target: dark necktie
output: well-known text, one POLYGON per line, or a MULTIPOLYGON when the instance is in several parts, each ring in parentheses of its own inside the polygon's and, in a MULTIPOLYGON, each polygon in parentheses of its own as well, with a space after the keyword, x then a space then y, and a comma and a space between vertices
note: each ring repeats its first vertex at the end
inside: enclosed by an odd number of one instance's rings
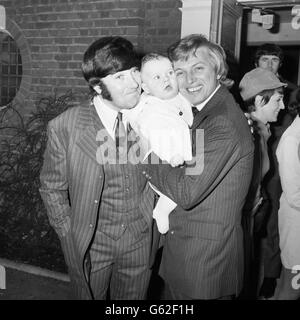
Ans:
POLYGON ((117 152, 117 156, 118 156, 124 152, 124 148, 126 147, 126 139, 127 139, 126 135, 126 131, 125 126, 122 120, 122 113, 120 112, 119 111, 116 119, 115 138, 116 148, 117 152))
POLYGON ((199 111, 196 107, 192 107, 192 110, 194 118, 195 118, 199 111))

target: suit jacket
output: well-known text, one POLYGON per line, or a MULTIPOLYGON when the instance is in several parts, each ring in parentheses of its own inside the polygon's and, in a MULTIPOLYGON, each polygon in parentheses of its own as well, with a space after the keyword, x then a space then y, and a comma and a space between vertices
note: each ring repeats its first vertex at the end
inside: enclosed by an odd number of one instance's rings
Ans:
MULTIPOLYGON (((96 229, 99 205, 103 186, 104 176, 103 166, 96 161, 96 153, 98 146, 96 139, 97 132, 104 127, 93 105, 86 105, 69 109, 48 124, 48 140, 44 158, 44 162, 40 177, 41 183, 40 192, 45 204, 50 223, 54 228, 59 236, 71 279, 73 280, 75 289, 85 293, 87 298, 91 297, 90 290, 87 279, 88 265, 88 258, 86 254, 96 229)), ((142 199, 140 203, 140 208, 151 231, 153 222, 152 215, 154 195, 145 178, 145 186, 141 191, 142 199)))
POLYGON ((144 173, 157 188, 177 203, 177 207, 169 217, 170 221, 170 229, 166 237, 163 252, 160 274, 172 288, 192 298, 199 299, 214 299, 228 295, 237 294, 241 291, 243 276, 243 232, 241 226, 241 214, 251 179, 254 148, 250 130, 244 115, 226 88, 221 86, 205 106, 195 117, 192 129, 192 136, 199 129, 203 129, 204 142, 200 139, 192 141, 197 150, 196 161, 204 160, 204 167, 196 174, 189 175, 186 167, 173 168, 167 164, 162 166, 148 165, 144 173))

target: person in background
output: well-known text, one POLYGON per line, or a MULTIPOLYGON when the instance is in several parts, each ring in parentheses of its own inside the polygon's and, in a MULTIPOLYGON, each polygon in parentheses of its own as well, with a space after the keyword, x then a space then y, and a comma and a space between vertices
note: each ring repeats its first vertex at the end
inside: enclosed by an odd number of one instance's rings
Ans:
POLYGON ((265 224, 267 203, 267 195, 264 186, 264 178, 269 170, 270 166, 267 142, 271 135, 269 123, 276 122, 280 110, 284 109, 283 96, 283 89, 287 84, 280 82, 273 72, 260 68, 256 68, 245 74, 239 85, 240 89, 240 93, 244 101, 244 105, 252 121, 253 136, 255 147, 252 179, 243 212, 243 221, 245 241, 245 277, 242 298, 256 298, 256 293, 259 269, 260 255, 261 230, 265 224))
POLYGON ((40 192, 45 204, 50 222, 60 239, 75 296, 79 299, 89 299, 138 300, 146 298, 151 273, 152 215, 154 203, 154 194, 146 179, 140 172, 140 164, 134 165, 129 162, 121 163, 118 159, 126 153, 120 142, 124 137, 126 123, 122 120, 122 111, 136 106, 140 99, 141 89, 140 73, 138 69, 140 62, 131 42, 121 37, 102 37, 90 45, 83 56, 82 73, 92 92, 92 99, 83 105, 69 109, 50 122, 48 128, 48 139, 43 166, 40 177, 41 183, 40 192), (115 157, 107 158, 106 151, 113 152, 115 157), (101 137, 106 141, 103 145, 101 137), (101 159, 112 160, 107 162, 101 159))
POLYGON ((279 218, 279 234, 281 254, 281 260, 283 265, 277 287, 275 291, 274 300, 296 300, 300 298, 299 278, 300 264, 300 90, 298 90, 295 101, 288 106, 289 112, 296 116, 292 123, 283 134, 280 140, 276 153, 279 165, 279 173, 283 192, 280 199, 280 205, 278 214, 279 218))
MULTIPOLYGON (((279 200, 282 190, 279 176, 277 159, 275 153, 279 140, 282 134, 292 121, 291 115, 284 109, 279 113, 277 122, 271 123, 271 130, 272 134, 268 142, 269 148, 270 169, 264 180, 265 189, 268 195, 270 205, 268 211, 268 216, 265 231, 265 237, 262 244, 263 250, 263 266, 264 278, 259 295, 264 298, 269 298, 273 296, 276 285, 276 279, 280 277, 281 266, 278 229, 278 218, 279 200)), ((284 67, 284 55, 282 49, 274 43, 265 43, 258 47, 255 54, 255 66, 271 71, 278 77, 280 81, 287 84, 284 90, 284 102, 287 106, 293 95, 293 92, 297 89, 296 85, 280 76, 280 69, 284 67)))
MULTIPOLYGON (((181 165, 185 161, 192 161, 192 155, 191 138, 189 129, 193 121, 193 116, 191 104, 179 93, 177 79, 170 61, 167 57, 154 53, 150 53, 143 57, 141 64, 141 74, 143 93, 140 101, 136 107, 127 111, 126 114, 132 127, 139 136, 141 135, 148 140, 151 150, 163 160, 168 162, 173 166, 181 165)), ((156 221, 159 231, 163 234, 167 232, 169 228, 169 224, 168 215, 176 208, 176 203, 155 189, 160 196, 153 211, 153 217, 156 221)))
POLYGON ((226 79, 227 72, 226 57, 223 48, 198 34, 193 34, 183 38, 169 47, 168 56, 172 62, 179 85, 180 93, 192 103, 195 115, 192 127, 192 140, 194 163, 176 167, 166 164, 160 166, 147 164, 143 173, 155 187, 174 201, 178 205, 169 217, 170 229, 165 238, 160 269, 160 274, 165 282, 165 299, 231 299, 239 294, 242 287, 243 277, 243 233, 241 224, 242 210, 252 175, 253 153, 254 148, 250 131, 245 116, 226 87, 220 83, 226 79))
POLYGON ((287 85, 285 89, 285 97, 284 101, 287 105, 290 97, 290 93, 298 88, 297 85, 283 78, 280 74, 279 69, 283 67, 284 59, 284 54, 281 48, 275 44, 271 43, 265 43, 258 47, 255 53, 255 67, 258 67, 269 70, 275 74, 280 80, 282 82, 286 83, 287 85))

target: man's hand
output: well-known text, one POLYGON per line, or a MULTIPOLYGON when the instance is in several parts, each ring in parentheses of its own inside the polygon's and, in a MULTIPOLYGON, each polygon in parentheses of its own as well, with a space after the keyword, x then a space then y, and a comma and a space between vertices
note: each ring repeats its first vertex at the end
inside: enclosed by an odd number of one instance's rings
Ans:
POLYGON ((170 164, 172 167, 176 167, 182 165, 183 165, 184 161, 183 157, 181 155, 177 154, 173 156, 170 160, 170 164))
POLYGON ((269 278, 265 277, 263 281, 263 283, 260 289, 259 296, 266 298, 271 298, 274 294, 276 287, 276 278, 269 278))

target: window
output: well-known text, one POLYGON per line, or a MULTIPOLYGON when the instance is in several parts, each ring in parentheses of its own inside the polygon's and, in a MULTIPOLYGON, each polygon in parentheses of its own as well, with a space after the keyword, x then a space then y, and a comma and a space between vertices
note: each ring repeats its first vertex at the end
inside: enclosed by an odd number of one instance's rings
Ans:
POLYGON ((11 36, 4 32, 0 32, 0 106, 4 106, 13 100, 17 93, 19 89, 22 77, 22 61, 21 57, 20 52, 14 40, 11 36))

